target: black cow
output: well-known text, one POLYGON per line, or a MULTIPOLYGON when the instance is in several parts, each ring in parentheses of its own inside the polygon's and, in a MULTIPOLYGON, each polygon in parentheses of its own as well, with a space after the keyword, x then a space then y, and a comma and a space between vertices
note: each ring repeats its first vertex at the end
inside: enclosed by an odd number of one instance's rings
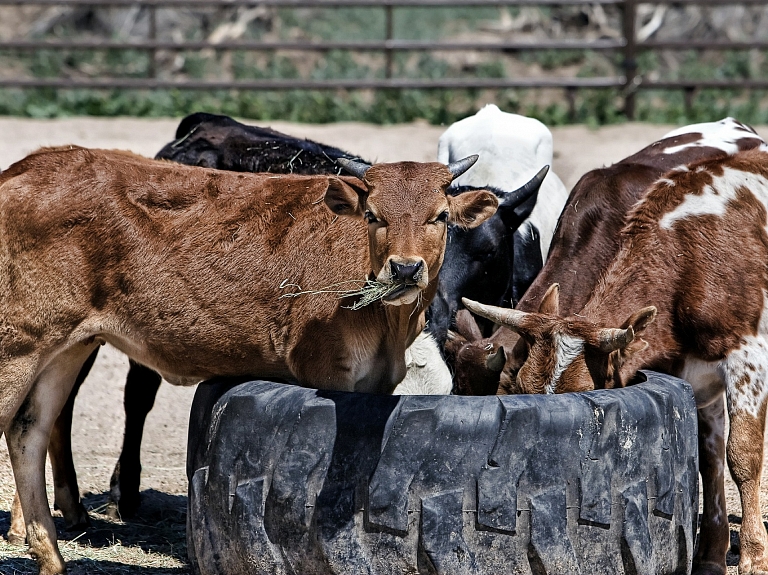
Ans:
POLYGON ((205 113, 195 113, 183 119, 176 132, 176 140, 168 144, 158 152, 155 159, 165 159, 184 164, 240 172, 257 172, 290 173, 307 175, 328 174, 340 174, 342 169, 336 160, 342 158, 360 161, 365 160, 339 149, 309 140, 296 138, 268 128, 244 125, 229 117, 205 113))
MULTIPOLYGON (((469 230, 450 226, 444 264, 440 274, 438 292, 428 312, 429 329, 443 349, 457 311, 462 308, 461 298, 474 292, 482 303, 501 302, 508 306, 517 303, 542 267, 557 220, 568 195, 566 188, 554 173, 550 172, 542 182, 540 193, 518 206, 507 205, 512 191, 553 160, 553 142, 551 133, 541 122, 527 117, 503 112, 493 105, 487 105, 474 115, 451 125, 438 142, 438 161, 445 163, 472 154, 479 154, 479 159, 473 168, 455 181, 448 193, 455 194, 472 189, 491 189, 500 198, 500 206, 495 215, 482 225, 469 230)), ((481 332, 488 336, 494 324, 480 320, 481 332)))

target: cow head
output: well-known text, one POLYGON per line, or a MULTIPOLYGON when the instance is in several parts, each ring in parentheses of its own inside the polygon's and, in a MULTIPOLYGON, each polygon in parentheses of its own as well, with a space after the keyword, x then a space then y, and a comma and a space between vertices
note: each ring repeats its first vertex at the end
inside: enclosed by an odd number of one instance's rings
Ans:
POLYGON ((414 303, 430 283, 435 282, 444 257, 448 224, 452 223, 466 227, 475 227, 493 215, 498 205, 497 197, 489 191, 480 190, 457 197, 446 196, 446 190, 453 179, 471 167, 477 159, 477 155, 450 164, 406 162, 370 165, 348 160, 339 160, 346 170, 359 178, 365 185, 365 189, 356 189, 336 178, 331 178, 324 202, 335 214, 364 218, 367 223, 372 271, 377 281, 395 287, 383 300, 386 304, 399 305, 414 303))
POLYGON ((474 318, 467 309, 461 309, 455 315, 455 330, 449 330, 444 348, 447 362, 455 367, 453 376, 454 386, 453 392, 457 395, 496 395, 499 385, 500 377, 506 361, 506 354, 503 346, 489 338, 484 339, 474 318))
POLYGON ((598 388, 618 387, 623 385, 620 369, 629 359, 646 348, 648 343, 638 337, 655 318, 658 310, 651 306, 643 308, 633 314, 619 328, 599 326, 580 316, 559 317, 559 286, 554 283, 544 295, 538 314, 484 305, 470 300, 464 300, 466 307, 475 313, 507 327, 521 336, 513 354, 525 357, 508 390, 513 393, 556 393, 582 391, 598 388))
MULTIPOLYGON (((536 203, 539 189, 550 167, 545 165, 530 181, 514 191, 493 190, 499 199, 498 211, 484 225, 471 229, 453 225, 449 226, 444 268, 441 272, 437 293, 428 311, 430 331, 441 345, 445 346, 447 333, 461 305, 461 296, 500 306, 511 304, 513 283, 514 249, 513 235, 523 221, 529 217, 536 203)), ((470 192, 469 188, 462 187, 448 191, 457 197, 470 192)), ((486 335, 490 335, 493 324, 481 325, 481 331, 486 335)))

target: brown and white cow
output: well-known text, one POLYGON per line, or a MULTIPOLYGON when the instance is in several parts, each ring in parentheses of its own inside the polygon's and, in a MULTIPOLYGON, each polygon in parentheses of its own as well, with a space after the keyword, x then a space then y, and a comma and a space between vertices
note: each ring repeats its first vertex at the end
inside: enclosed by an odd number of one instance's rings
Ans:
MULTIPOLYGON (((613 165, 588 172, 574 186, 558 222, 547 259, 541 271, 515 308, 524 311, 537 311, 550 284, 558 283, 561 288, 559 308, 566 316, 579 311, 592 293, 595 285, 619 249, 620 233, 627 213, 657 179, 669 170, 707 159, 719 158, 766 144, 752 128, 729 117, 719 121, 685 126, 668 133, 661 139, 613 165)), ((478 338, 471 328, 471 318, 457 318, 457 329, 446 344, 446 352, 453 361, 455 390, 463 394, 486 394, 498 388, 499 393, 516 393, 514 375, 527 357, 527 349, 516 333, 502 327, 489 338, 478 338), (506 359, 502 373, 500 356, 506 359)))
POLYGON ((620 247, 604 275, 580 311, 562 318, 558 313, 558 289, 552 285, 542 302, 546 314, 493 308, 466 302, 468 308, 517 332, 528 348, 526 361, 515 375, 518 390, 549 393, 624 386, 644 367, 682 377, 692 384, 700 415, 700 470, 703 478, 704 508, 694 573, 724 573, 729 531, 724 492, 724 450, 741 498, 742 510, 740 574, 768 572, 768 536, 761 517, 760 492, 766 410, 768 397, 768 145, 726 157, 680 167, 657 181, 628 215, 620 236, 620 247), (730 422, 727 451, 724 447, 724 391, 730 422))
MULTIPOLYGON (((271 175, 236 173, 182 166, 120 152, 75 148, 41 149, 0 174, 0 433, 5 431, 31 551, 44 575, 65 572, 46 496, 44 464, 51 428, 84 361, 98 345, 108 342, 177 385, 191 384, 215 376, 248 375, 282 379, 317 388, 390 393, 405 374, 405 350, 422 330, 425 310, 434 294, 445 247, 447 222, 476 226, 495 213, 497 198, 485 190, 450 198, 445 192, 452 179, 471 166, 476 157, 449 164, 407 162, 369 166, 351 161, 346 167, 358 177, 271 175), (372 277, 394 288, 383 300, 353 311, 354 296, 340 300, 334 292, 283 298, 281 287, 292 283, 310 292, 372 277)), ((76 505, 61 499, 59 505, 76 505)))

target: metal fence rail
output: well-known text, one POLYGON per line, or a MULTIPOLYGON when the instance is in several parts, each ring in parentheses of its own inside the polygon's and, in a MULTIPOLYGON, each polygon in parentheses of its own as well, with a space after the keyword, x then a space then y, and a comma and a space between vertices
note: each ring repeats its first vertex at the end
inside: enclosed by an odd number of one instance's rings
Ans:
MULTIPOLYGON (((148 37, 135 41, 55 39, 0 41, 0 50, 24 51, 49 50, 144 50, 150 55, 147 78, 73 78, 51 77, 29 78, 0 78, 0 88, 111 89, 143 89, 174 88, 189 90, 228 89, 255 90, 310 89, 314 90, 355 89, 561 88, 566 90, 572 107, 575 90, 590 88, 621 88, 625 103, 625 113, 630 118, 634 117, 636 92, 641 89, 684 90, 688 106, 696 90, 736 88, 768 89, 768 79, 738 79, 725 81, 701 79, 652 81, 637 75, 637 55, 643 51, 668 50, 739 50, 768 49, 768 40, 740 41, 637 40, 636 13, 639 0, 257 0, 0 0, 0 5, 49 6, 130 7, 149 8, 148 37), (615 5, 622 11, 622 38, 587 40, 550 40, 531 42, 469 42, 400 40, 393 37, 393 11, 400 7, 448 7, 553 6, 584 5, 615 5), (385 10, 385 40, 357 41, 173 41, 157 39, 156 9, 204 7, 228 8, 242 6, 267 6, 287 8, 321 8, 362 7, 385 10), (196 50, 271 52, 281 50, 324 53, 333 50, 379 52, 385 55, 384 78, 315 80, 309 79, 208 80, 157 78, 156 56, 158 51, 192 51, 196 50), (393 78, 393 56, 396 52, 415 51, 427 52, 470 51, 519 52, 532 50, 579 50, 616 52, 622 54, 622 62, 617 75, 604 77, 468 78, 393 78)), ((764 5, 766 0, 654 0, 653 4, 713 6, 734 4, 745 5, 764 5)))

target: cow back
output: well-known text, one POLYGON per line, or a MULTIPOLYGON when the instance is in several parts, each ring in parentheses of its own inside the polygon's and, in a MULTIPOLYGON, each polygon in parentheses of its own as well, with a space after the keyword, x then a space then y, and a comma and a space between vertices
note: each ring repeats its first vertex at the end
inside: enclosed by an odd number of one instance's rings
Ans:
POLYGON ((195 113, 183 119, 176 132, 176 139, 162 148, 156 155, 156 159, 165 159, 185 164, 231 171, 285 173, 310 175, 317 174, 340 174, 342 170, 336 159, 343 158, 361 161, 361 158, 337 148, 305 139, 297 138, 268 128, 245 125, 227 116, 202 113, 195 113))

